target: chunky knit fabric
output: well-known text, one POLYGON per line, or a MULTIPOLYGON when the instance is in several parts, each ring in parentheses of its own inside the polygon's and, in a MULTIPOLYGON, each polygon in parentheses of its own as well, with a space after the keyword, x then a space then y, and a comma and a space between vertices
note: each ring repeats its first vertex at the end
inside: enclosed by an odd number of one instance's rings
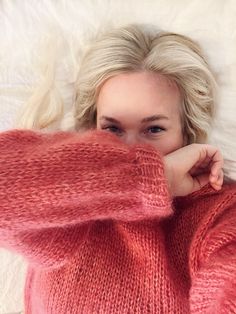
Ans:
POLYGON ((114 135, 99 131, 92 131, 82 134, 67 132, 58 132, 51 134, 42 134, 37 132, 13 130, 0 134, 0 237, 1 245, 22 254, 29 261, 29 267, 25 291, 25 314, 52 314, 129 313, 152 314, 165 313, 169 314, 200 313, 236 313, 236 184, 226 185, 218 193, 208 186, 186 197, 171 199, 163 170, 162 158, 158 152, 147 145, 126 146, 114 135))

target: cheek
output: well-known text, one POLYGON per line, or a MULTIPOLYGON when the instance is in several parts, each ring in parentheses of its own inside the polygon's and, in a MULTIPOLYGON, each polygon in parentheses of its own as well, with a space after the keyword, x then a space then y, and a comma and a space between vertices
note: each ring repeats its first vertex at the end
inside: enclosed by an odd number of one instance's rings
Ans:
POLYGON ((164 155, 166 155, 184 146, 184 142, 182 134, 181 135, 164 137, 156 141, 154 145, 153 146, 164 155))

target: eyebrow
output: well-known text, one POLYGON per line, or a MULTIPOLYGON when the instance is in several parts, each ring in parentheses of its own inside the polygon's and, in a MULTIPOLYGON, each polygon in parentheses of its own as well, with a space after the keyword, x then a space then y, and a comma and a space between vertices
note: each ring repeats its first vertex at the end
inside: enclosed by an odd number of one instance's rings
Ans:
MULTIPOLYGON (((163 115, 159 114, 161 115, 156 115, 150 116, 145 118, 140 121, 141 123, 152 122, 158 120, 169 120, 169 118, 167 116, 163 115)), ((113 118, 105 116, 101 116, 99 120, 105 120, 111 122, 120 124, 121 123, 117 120, 113 118)))

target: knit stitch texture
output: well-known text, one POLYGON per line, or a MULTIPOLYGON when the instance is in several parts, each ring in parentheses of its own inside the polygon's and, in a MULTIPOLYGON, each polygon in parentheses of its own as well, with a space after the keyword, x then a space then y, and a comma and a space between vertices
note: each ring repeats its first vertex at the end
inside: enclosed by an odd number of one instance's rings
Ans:
POLYGON ((162 157, 155 149, 148 145, 142 144, 130 147, 122 143, 115 135, 102 131, 90 131, 83 134, 72 132, 58 132, 47 134, 24 130, 14 130, 0 133, 0 244, 4 247, 22 254, 29 263, 25 292, 25 314, 75 314, 84 313, 115 314, 204 313, 225 314, 236 313, 236 183, 226 184, 218 193, 208 185, 185 197, 171 198, 164 173, 162 157))

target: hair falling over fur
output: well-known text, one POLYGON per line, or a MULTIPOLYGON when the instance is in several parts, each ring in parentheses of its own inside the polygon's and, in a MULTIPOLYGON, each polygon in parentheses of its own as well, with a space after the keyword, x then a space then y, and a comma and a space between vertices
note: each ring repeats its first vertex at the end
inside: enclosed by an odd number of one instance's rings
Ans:
MULTIPOLYGON (((156 31, 148 25, 130 24, 130 25, 117 28, 104 33, 93 40, 83 57, 78 72, 78 78, 76 84, 76 98, 74 106, 74 112, 75 126, 76 130, 84 130, 96 127, 96 99, 102 86, 106 80, 116 75, 129 72, 147 71, 156 72, 165 76, 177 83, 182 96, 182 117, 183 131, 187 139, 188 143, 201 143, 206 142, 208 133, 210 129, 215 110, 216 81, 199 45, 188 37, 179 34, 168 32, 156 31)), ((44 84, 45 88, 41 92, 41 96, 33 97, 26 110, 23 119, 22 127, 43 129, 52 123, 61 115, 62 109, 61 103, 57 106, 53 97, 45 97, 48 93, 48 89, 44 84)))

